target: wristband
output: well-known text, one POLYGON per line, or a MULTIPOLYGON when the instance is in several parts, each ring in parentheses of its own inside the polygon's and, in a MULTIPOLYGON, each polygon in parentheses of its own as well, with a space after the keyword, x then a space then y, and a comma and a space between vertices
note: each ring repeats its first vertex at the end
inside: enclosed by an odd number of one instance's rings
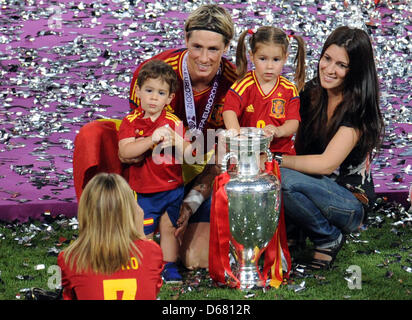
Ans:
POLYGON ((280 168, 281 167, 283 160, 283 156, 281 154, 278 154, 274 155, 274 158, 277 162, 280 168))
POLYGON ((194 214, 203 202, 205 200, 203 195, 198 191, 194 189, 192 189, 188 194, 184 200, 183 202, 187 204, 191 209, 192 210, 192 214, 194 214))

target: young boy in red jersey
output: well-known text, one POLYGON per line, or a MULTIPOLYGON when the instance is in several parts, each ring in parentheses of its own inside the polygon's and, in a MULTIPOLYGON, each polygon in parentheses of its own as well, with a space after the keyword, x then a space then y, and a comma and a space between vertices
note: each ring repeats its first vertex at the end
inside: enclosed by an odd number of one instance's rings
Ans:
POLYGON ((175 94, 178 84, 176 75, 172 67, 163 61, 159 60, 152 60, 143 66, 138 75, 136 91, 136 95, 140 101, 140 106, 124 118, 119 130, 119 156, 125 159, 143 158, 141 162, 131 165, 129 173, 129 183, 131 187, 137 194, 137 200, 144 212, 144 232, 149 238, 153 238, 154 232, 159 225, 160 237, 160 245, 163 251, 165 265, 163 276, 165 283, 178 282, 182 280, 175 263, 178 257, 179 243, 174 234, 184 194, 184 190, 181 165, 182 159, 178 160, 174 155, 178 154, 183 155, 183 151, 190 145, 184 139, 184 129, 183 122, 175 115, 165 110, 165 106, 169 105, 175 94))

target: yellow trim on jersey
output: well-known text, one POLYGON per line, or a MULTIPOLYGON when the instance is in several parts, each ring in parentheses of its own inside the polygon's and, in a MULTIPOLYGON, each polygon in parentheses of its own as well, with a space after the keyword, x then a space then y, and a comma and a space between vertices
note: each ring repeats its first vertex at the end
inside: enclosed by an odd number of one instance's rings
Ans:
POLYGON ((280 84, 282 84, 282 86, 293 91, 293 95, 296 96, 298 96, 299 95, 296 87, 294 84, 285 78, 281 76, 280 79, 281 79, 280 84))
POLYGON ((167 63, 176 71, 178 69, 179 65, 179 54, 176 54, 176 56, 170 57, 164 60, 167 63))
POLYGON ((132 122, 143 113, 141 112, 137 109, 135 109, 132 114, 130 114, 125 117, 130 123, 132 122))
POLYGON ((177 56, 179 57, 178 61, 178 65, 177 67, 178 73, 181 79, 183 79, 182 67, 182 63, 184 55, 185 55, 188 50, 187 49, 182 52, 179 52, 177 56))
POLYGON ((293 86, 295 85, 289 80, 283 76, 280 76, 280 80, 286 84, 293 86))
POLYGON ((120 127, 122 120, 123 119, 97 119, 97 121, 102 121, 100 122, 106 121, 115 123, 116 129, 118 131, 120 127))
POLYGON ((136 80, 132 90, 132 101, 134 101, 137 105, 137 101, 138 99, 136 93, 137 89, 136 91, 137 85, 137 78, 136 80))
POLYGON ((174 56, 169 57, 163 60, 165 62, 169 64, 175 71, 178 70, 180 62, 179 59, 181 55, 181 52, 177 52, 174 56))
POLYGON ((240 90, 238 94, 240 95, 238 96, 241 96, 247 88, 255 83, 255 82, 253 79, 251 80, 245 84, 241 90, 240 90))
POLYGON ((173 69, 173 70, 177 70, 178 64, 179 62, 177 61, 173 61, 175 62, 168 62, 167 64, 171 66, 173 69))
POLYGON ((252 76, 248 73, 246 76, 238 81, 235 82, 231 87, 232 90, 239 94, 239 92, 243 85, 245 85, 246 82, 253 80, 252 76))
POLYGON ((170 57, 164 60, 166 63, 172 62, 176 60, 176 62, 178 62, 177 59, 179 58, 179 54, 176 54, 176 56, 170 57))
POLYGON ((280 81, 280 77, 278 77, 276 82, 274 86, 270 92, 266 95, 262 90, 255 74, 255 71, 252 71, 253 78, 255 79, 256 83, 256 85, 259 91, 263 98, 264 99, 268 98, 269 97, 274 93, 278 86, 280 81))
POLYGON ((165 118, 170 120, 174 122, 177 127, 179 125, 181 121, 178 117, 173 114, 166 111, 166 113, 165 118))

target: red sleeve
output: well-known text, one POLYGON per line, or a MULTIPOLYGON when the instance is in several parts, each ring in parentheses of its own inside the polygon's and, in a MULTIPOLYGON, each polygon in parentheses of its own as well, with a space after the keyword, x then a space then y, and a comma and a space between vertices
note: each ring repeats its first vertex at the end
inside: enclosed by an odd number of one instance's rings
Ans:
POLYGON ((163 268, 164 266, 162 249, 160 247, 155 241, 151 240, 136 240, 139 242, 135 244, 137 244, 143 255, 143 262, 144 266, 142 272, 145 272, 140 275, 144 278, 144 282, 147 287, 138 292, 138 299, 152 299, 158 295, 163 284, 162 275, 163 268))
POLYGON ((299 122, 301 121, 300 114, 299 109, 300 111, 300 100, 299 96, 295 96, 297 97, 294 97, 290 100, 286 107, 286 119, 284 120, 298 120, 299 122))
POLYGON ((141 111, 138 109, 136 109, 133 111, 123 119, 119 128, 118 137, 119 141, 123 139, 132 137, 136 137, 136 128, 134 124, 134 122, 140 115, 141 117, 141 111))
POLYGON ((73 288, 71 284, 70 283, 68 273, 68 268, 65 263, 63 255, 63 252, 60 252, 58 256, 57 263, 60 268, 61 272, 61 284, 63 288, 63 299, 66 300, 72 300, 76 299, 76 298, 73 293, 73 288))
POLYGON ((241 115, 241 100, 240 96, 231 89, 229 89, 225 97, 225 100, 223 108, 223 112, 226 111, 231 110, 235 112, 238 117, 241 115))

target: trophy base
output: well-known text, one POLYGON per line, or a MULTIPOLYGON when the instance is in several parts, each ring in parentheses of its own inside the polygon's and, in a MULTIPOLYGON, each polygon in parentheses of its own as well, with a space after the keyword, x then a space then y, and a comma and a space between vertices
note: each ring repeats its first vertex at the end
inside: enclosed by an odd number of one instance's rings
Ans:
POLYGON ((249 290, 260 289, 261 289, 266 287, 266 283, 260 279, 259 275, 255 266, 242 266, 236 276, 238 280, 239 278, 240 284, 240 285, 239 289, 243 291, 249 290))

